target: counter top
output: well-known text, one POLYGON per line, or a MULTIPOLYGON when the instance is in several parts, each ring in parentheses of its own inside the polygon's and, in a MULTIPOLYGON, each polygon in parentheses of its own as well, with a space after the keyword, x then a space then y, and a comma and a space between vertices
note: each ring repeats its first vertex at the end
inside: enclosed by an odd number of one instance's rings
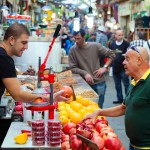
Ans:
POLYGON ((43 148, 56 149, 54 150, 60 149, 60 145, 59 147, 51 147, 46 145, 48 144, 46 144, 43 146, 36 146, 32 145, 32 142, 31 137, 29 137, 27 142, 26 143, 21 145, 22 144, 16 144, 14 140, 14 137, 21 133, 21 130, 31 130, 31 127, 26 124, 28 123, 22 122, 12 122, 5 138, 2 144, 1 148, 41 148, 39 149, 43 148))
POLYGON ((93 101, 97 103, 98 103, 99 97, 98 95, 91 87, 79 74, 73 74, 73 78, 77 81, 77 84, 73 84, 73 86, 75 93, 76 97, 78 95, 84 96, 83 97, 86 95, 83 93, 86 93, 91 92, 85 97, 88 98, 88 99, 93 101))

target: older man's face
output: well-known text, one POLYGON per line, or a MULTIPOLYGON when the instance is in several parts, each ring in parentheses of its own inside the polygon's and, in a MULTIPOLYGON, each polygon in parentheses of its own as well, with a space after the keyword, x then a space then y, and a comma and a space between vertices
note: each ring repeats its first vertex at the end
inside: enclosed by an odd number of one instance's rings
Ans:
POLYGON ((138 57, 140 57, 140 55, 136 52, 132 50, 129 50, 126 52, 125 59, 123 62, 123 63, 125 70, 126 74, 130 76, 134 77, 137 72, 138 68, 139 68, 138 61, 138 57))

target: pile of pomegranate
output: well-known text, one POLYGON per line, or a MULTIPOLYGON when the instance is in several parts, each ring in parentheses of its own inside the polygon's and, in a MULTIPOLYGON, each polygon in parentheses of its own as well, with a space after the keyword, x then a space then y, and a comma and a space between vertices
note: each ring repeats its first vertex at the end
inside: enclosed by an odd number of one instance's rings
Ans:
POLYGON ((77 133, 83 136, 96 143, 99 148, 99 150, 125 150, 125 148, 118 137, 114 132, 114 131, 110 125, 109 125, 107 120, 106 117, 102 116, 98 116, 94 124, 92 120, 92 119, 89 118, 77 124, 72 123, 68 123, 63 126, 62 134, 61 139, 61 144, 62 150, 70 150, 68 149, 77 150, 90 150, 90 147, 84 143, 83 143, 81 139, 77 137, 76 133, 77 133))

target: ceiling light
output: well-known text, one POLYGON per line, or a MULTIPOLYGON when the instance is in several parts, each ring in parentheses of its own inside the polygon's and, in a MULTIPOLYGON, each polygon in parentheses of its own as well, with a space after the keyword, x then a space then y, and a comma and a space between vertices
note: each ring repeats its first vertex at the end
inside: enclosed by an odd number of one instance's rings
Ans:
POLYGON ((73 23, 73 30, 75 31, 79 31, 80 29, 80 20, 78 14, 77 10, 76 12, 75 10, 75 15, 73 23))
POLYGON ((94 16, 92 12, 92 7, 90 5, 89 10, 89 12, 87 16, 87 26, 90 30, 93 26, 94 22, 94 16))

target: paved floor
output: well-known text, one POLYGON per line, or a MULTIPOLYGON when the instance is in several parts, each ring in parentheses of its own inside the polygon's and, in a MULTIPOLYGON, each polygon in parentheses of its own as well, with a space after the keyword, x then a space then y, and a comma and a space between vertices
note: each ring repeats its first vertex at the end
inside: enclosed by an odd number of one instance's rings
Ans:
MULTIPOLYGON (((120 140, 121 140, 123 145, 125 146, 126 150, 130 149, 129 148, 129 141, 127 135, 126 137, 124 122, 124 116, 120 116, 122 117, 107 117, 107 119, 110 125, 111 125, 115 132, 118 136, 120 140)), ((107 108, 112 107, 117 105, 112 103, 115 99, 116 101, 116 93, 114 84, 113 77, 107 76, 106 79, 107 86, 106 93, 105 97, 104 108, 107 108)))

